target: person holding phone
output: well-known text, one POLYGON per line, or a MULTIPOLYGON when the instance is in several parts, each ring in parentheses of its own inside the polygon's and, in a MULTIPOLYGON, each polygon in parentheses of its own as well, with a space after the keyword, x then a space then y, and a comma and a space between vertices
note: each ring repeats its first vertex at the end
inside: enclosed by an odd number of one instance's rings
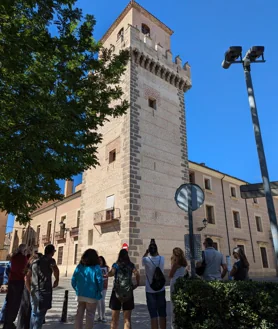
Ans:
POLYGON ((107 266, 105 258, 103 256, 99 256, 100 267, 103 275, 103 282, 102 299, 98 301, 97 309, 98 313, 98 322, 106 323, 107 321, 105 317, 105 301, 108 285, 108 277, 109 267, 107 266))

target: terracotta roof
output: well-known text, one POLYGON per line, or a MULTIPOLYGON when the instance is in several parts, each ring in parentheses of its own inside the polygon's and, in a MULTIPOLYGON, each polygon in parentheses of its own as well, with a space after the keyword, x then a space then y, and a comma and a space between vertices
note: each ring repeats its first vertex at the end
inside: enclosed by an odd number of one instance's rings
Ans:
POLYGON ((139 10, 142 14, 146 16, 152 21, 158 25, 166 32, 171 35, 174 33, 171 29, 162 22, 152 14, 140 5, 135 1, 131 0, 124 10, 122 12, 110 27, 104 35, 101 40, 102 43, 104 43, 115 29, 121 22, 123 19, 132 8, 139 10))

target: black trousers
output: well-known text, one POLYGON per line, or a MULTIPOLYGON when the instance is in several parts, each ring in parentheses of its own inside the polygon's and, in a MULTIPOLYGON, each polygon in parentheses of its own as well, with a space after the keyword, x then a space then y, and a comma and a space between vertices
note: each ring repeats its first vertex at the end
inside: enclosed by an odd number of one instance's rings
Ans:
POLYGON ((7 303, 7 307, 5 321, 4 329, 13 329, 14 327, 14 322, 16 319, 20 306, 24 288, 24 281, 10 281, 8 284, 7 303))

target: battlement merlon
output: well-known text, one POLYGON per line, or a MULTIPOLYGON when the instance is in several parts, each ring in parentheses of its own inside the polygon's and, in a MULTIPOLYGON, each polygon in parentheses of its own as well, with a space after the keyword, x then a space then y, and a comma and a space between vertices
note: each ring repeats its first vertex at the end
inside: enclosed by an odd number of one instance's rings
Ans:
POLYGON ((158 76, 185 92, 191 88, 191 73, 190 66, 187 62, 183 65, 180 57, 176 56, 173 62, 173 56, 170 50, 165 50, 159 43, 155 43, 150 37, 141 32, 135 27, 129 24, 128 26, 119 37, 115 45, 110 44, 114 49, 115 53, 117 53, 122 49, 130 49, 132 59, 138 64, 158 76))

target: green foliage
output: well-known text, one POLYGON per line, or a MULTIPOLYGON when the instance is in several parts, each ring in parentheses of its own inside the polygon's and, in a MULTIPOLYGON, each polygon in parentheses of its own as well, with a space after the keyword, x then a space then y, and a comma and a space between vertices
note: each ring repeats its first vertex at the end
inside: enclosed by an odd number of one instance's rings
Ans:
POLYGON ((102 137, 98 130, 109 117, 116 117, 125 113, 128 107, 128 101, 122 100, 123 92, 119 85, 120 79, 125 70, 129 55, 128 51, 123 51, 116 55, 110 50, 104 49, 93 38, 95 19, 90 15, 83 16, 82 11, 75 6, 76 0, 10 0, 0 2, 0 19, 1 23, 0 34, 0 208, 16 215, 19 222, 25 223, 30 220, 29 213, 45 201, 62 199, 56 179, 67 179, 97 165, 97 146, 102 137), (100 51, 102 56, 98 57, 100 51))
POLYGON ((178 328, 195 329, 257 329, 263 329, 278 328, 278 284, 274 283, 255 282, 251 281, 241 282, 232 281, 226 282, 222 282, 216 281, 208 282, 196 279, 192 280, 179 279, 176 284, 173 299, 175 314, 176 324, 178 328))

